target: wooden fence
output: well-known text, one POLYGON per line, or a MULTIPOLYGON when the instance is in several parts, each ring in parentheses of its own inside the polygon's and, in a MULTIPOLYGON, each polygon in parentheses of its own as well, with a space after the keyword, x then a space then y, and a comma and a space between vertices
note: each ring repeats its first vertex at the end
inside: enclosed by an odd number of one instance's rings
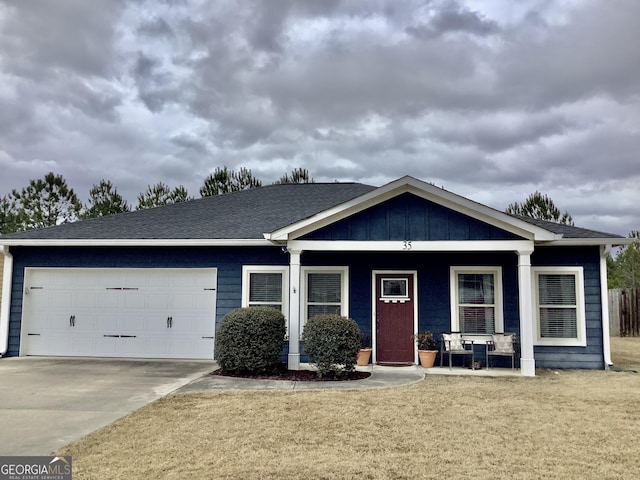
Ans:
POLYGON ((612 289, 608 291, 610 333, 612 336, 631 337, 640 337, 640 289, 612 289))

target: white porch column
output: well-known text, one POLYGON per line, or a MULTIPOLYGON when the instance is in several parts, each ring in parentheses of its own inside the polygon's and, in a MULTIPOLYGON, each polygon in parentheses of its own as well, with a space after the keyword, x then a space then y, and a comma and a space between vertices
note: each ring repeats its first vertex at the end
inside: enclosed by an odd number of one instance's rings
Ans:
POLYGON ((289 370, 300 370, 300 284, 301 280, 300 275, 301 268, 300 267, 301 250, 293 251, 289 250, 290 257, 289 282, 289 326, 288 330, 289 336, 289 343, 288 366, 289 370))
POLYGON ((535 337, 533 316, 532 287, 531 254, 533 253, 533 248, 530 250, 518 250, 518 273, 519 295, 520 332, 521 348, 521 357, 520 362, 522 376, 535 376, 534 339, 535 337))
POLYGON ((601 300, 602 322, 603 346, 603 355, 604 357, 605 369, 609 369, 613 363, 611 358, 610 339, 610 324, 608 294, 607 262, 607 258, 611 250, 611 245, 605 245, 600 247, 600 268, 601 300))

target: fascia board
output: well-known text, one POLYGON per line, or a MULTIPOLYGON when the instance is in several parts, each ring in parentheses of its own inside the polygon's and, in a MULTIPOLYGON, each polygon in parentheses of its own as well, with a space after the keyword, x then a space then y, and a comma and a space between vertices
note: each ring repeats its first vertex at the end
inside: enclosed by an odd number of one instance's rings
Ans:
POLYGON ((124 247, 135 246, 133 247, 142 246, 150 247, 161 246, 271 246, 274 244, 265 239, 0 239, 0 243, 9 246, 119 246, 124 247))
POLYGON ((551 241, 561 239, 561 236, 512 217, 504 213, 447 191, 438 187, 416 179, 412 177, 404 177, 338 206, 319 213, 299 222, 275 231, 270 234, 265 234, 265 238, 275 241, 285 241, 297 238, 399 195, 407 192, 459 212, 527 239, 551 241))
POLYGON ((536 245, 541 246, 600 246, 605 245, 614 247, 628 245, 633 243, 635 239, 627 238, 610 238, 606 237, 604 238, 565 238, 553 241, 546 241, 536 242, 536 245))

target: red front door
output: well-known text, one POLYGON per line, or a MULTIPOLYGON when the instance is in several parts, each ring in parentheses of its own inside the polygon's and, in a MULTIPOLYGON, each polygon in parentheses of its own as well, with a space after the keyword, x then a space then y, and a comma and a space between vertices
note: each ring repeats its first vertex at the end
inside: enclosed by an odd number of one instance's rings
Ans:
POLYGON ((383 273, 376 273, 374 280, 376 284, 376 359, 378 363, 414 363, 415 359, 414 341, 412 337, 414 333, 414 307, 415 303, 413 281, 413 274, 383 273))

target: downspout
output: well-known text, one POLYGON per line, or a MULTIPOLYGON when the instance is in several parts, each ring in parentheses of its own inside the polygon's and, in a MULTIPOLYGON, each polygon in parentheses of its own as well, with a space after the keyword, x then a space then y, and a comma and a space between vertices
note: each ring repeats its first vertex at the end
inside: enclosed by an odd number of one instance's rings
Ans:
POLYGON ((601 295, 602 324, 603 344, 603 350, 605 369, 609 369, 613 364, 611 357, 610 340, 610 326, 608 296, 607 262, 607 258, 611 251, 611 245, 602 245, 600 248, 600 273, 601 295))
POLYGON ((0 358, 7 354, 8 347, 9 321, 12 280, 13 266, 13 257, 9 251, 9 247, 5 245, 0 245, 0 251, 4 257, 3 282, 2 295, 2 299, 0 311, 0 358))

